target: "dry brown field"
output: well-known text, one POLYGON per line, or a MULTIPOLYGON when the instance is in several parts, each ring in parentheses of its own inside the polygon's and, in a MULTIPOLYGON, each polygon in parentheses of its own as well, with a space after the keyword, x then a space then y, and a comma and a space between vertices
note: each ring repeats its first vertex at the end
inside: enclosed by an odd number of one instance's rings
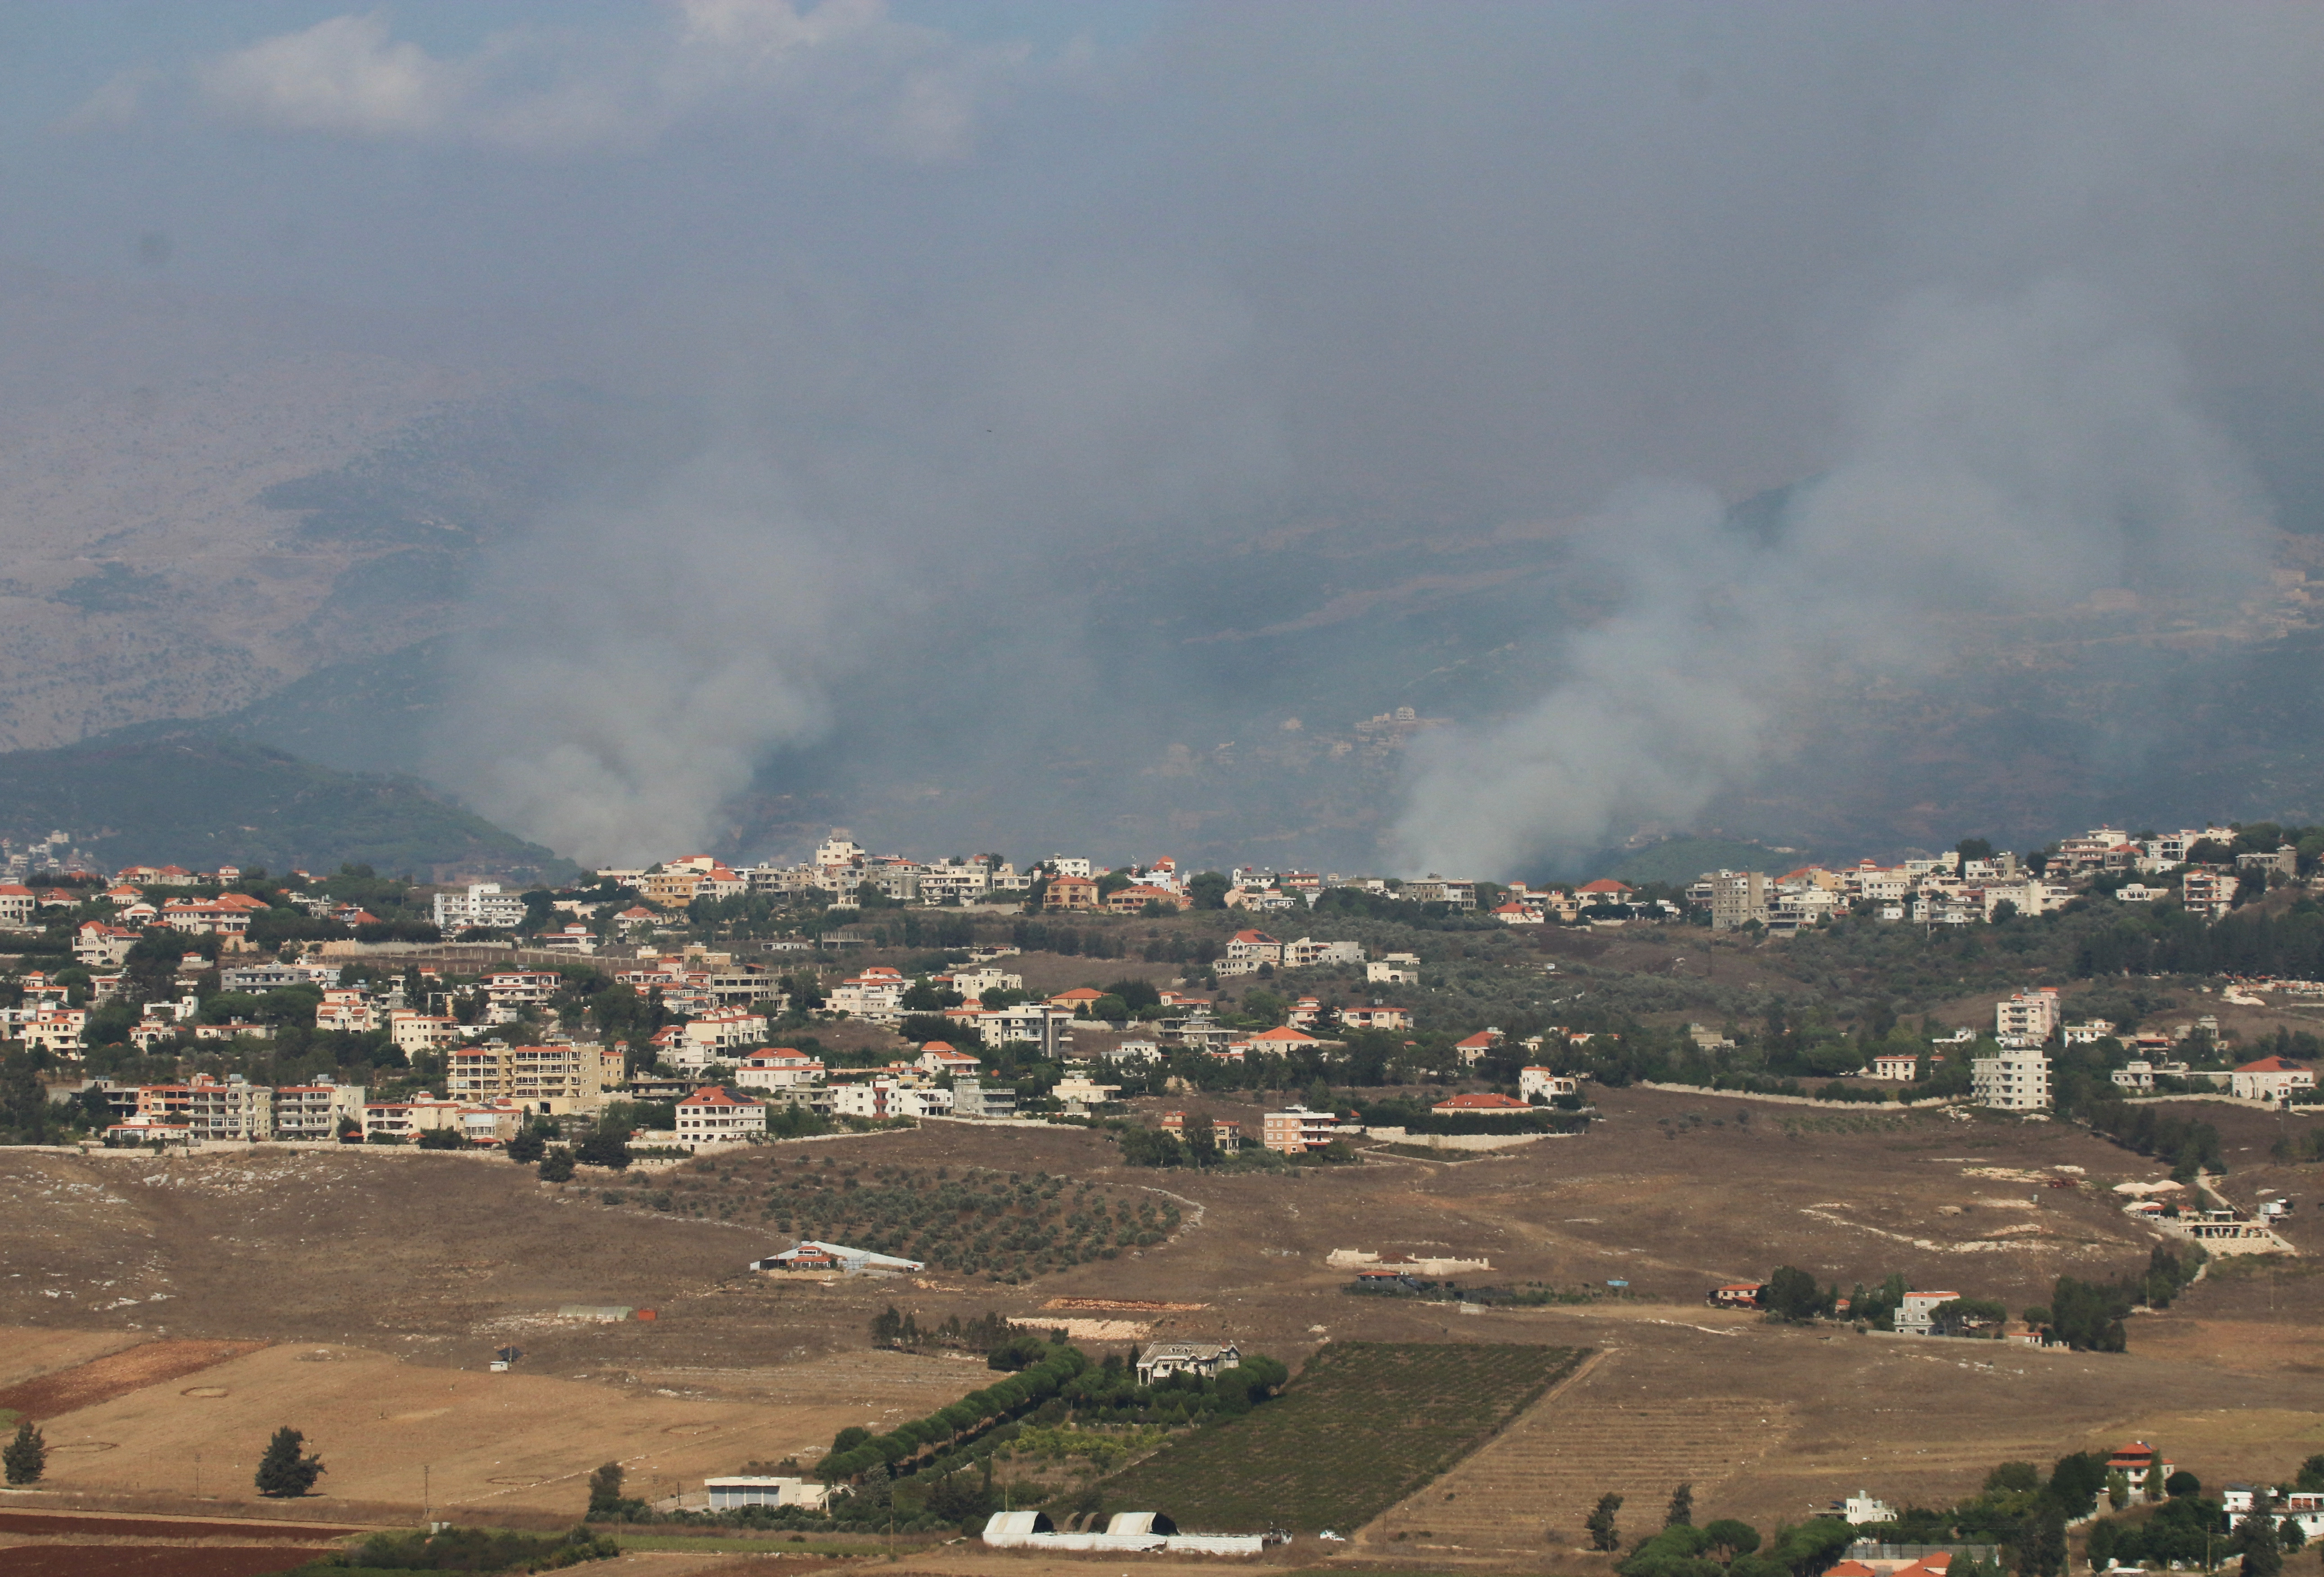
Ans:
MULTIPOLYGON (((313 1511, 380 1521, 417 1513, 423 1467, 438 1514, 541 1526, 577 1510, 589 1468, 622 1459, 642 1489, 818 1450, 839 1426, 913 1417, 982 1382, 976 1362, 867 1351, 866 1322, 890 1302, 928 1322, 987 1311, 1036 1319, 1054 1300, 1188 1305, 1119 1312, 1165 1336, 1222 1336, 1296 1362, 1326 1340, 1539 1342, 1595 1350, 1590 1368, 1450 1474, 1369 1527, 1337 1561, 1569 1565, 1589 1501, 1618 1489, 1636 1532, 1682 1478, 1695 1483, 1699 1516, 1794 1519, 1856 1489, 1927 1505, 1972 1492, 1990 1465, 2146 1435, 2209 1481, 2283 1473, 2324 1443, 2324 1279, 2309 1259, 2210 1275, 2165 1313, 2134 1317, 2127 1356, 2087 1355, 1775 1325, 1702 1306, 1707 1286, 1794 1263, 1845 1289, 1900 1271, 1915 1286, 2035 1304, 2060 1273, 2104 1279, 2143 1267, 2153 1237, 2118 1211, 2115 1183, 2159 1179, 2162 1168, 2069 1125, 1803 1107, 1722 1096, 1614 1090, 1593 1132, 1474 1159, 1388 1157, 1286 1176, 1126 1170, 1101 1134, 950 1124, 762 1151, 654 1175, 671 1210, 602 1204, 604 1176, 555 1188, 502 1161, 376 1151, 170 1160, 0 1153, 0 1177, 24 1205, 0 1228, 0 1379, 15 1386, 146 1341, 266 1342, 267 1347, 42 1421, 56 1443, 56 1503, 189 1506, 195 1450, 215 1508, 250 1510, 249 1465, 276 1424, 294 1424, 330 1466, 313 1511), (742 1263, 784 1240, 757 1224, 753 1186, 807 1150, 836 1161, 927 1169, 985 1165, 1167 1193, 1184 1214, 1172 1241, 1010 1286, 957 1276, 824 1280, 751 1277, 742 1263), (1497 1313, 1348 1295, 1333 1249, 1487 1257, 1492 1284, 1543 1283, 1592 1301, 1497 1313), (558 1319, 563 1303, 651 1307, 657 1319, 597 1325, 558 1319), (483 1373, 492 1348, 512 1342, 527 1353, 512 1375, 483 1373)), ((2205 1104, 2226 1143, 2235 1198, 2307 1191, 2314 1170, 2268 1164, 2279 1118, 2205 1104)), ((2306 1252, 2324 1250, 2324 1222, 2296 1213, 2287 1231, 2306 1252)), ((1171 1102, 1250 1121, 1256 1104, 1171 1102)))

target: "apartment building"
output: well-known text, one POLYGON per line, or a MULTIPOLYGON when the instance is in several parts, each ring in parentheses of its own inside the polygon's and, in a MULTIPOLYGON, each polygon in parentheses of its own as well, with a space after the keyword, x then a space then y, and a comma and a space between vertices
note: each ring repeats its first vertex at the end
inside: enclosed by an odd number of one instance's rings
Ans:
POLYGON ((876 1078, 863 1083, 835 1085, 830 1088, 831 1110, 835 1114, 880 1119, 950 1114, 954 1104, 953 1092, 908 1084, 892 1078, 876 1078))
POLYGON ((1322 1150, 1333 1140, 1338 1120, 1333 1112, 1314 1111, 1300 1105, 1265 1114, 1262 1120, 1262 1145, 1268 1149, 1293 1156, 1322 1150))
POLYGON ((676 1104, 676 1135, 681 1145, 740 1141, 766 1132, 766 1109, 760 1102, 733 1095, 722 1085, 711 1085, 699 1089, 676 1104))
POLYGON ((2047 1109, 2051 1103, 2051 1060, 2045 1053, 2036 1048, 2004 1048, 1997 1056, 1972 1059, 1972 1100, 1978 1104, 2004 1111, 2034 1111, 2047 1109))
POLYGON ((1996 1035, 2005 1038, 2044 1042, 2058 1027, 2061 1017, 2061 1002, 2057 988, 2045 987, 2017 992, 1996 1005, 1996 1035))
POLYGON ((388 1026, 393 1045, 408 1056, 418 1052, 441 1050, 459 1043, 465 1028, 452 1017, 430 1015, 409 1009, 390 1010, 388 1026))
POLYGON ((523 923, 526 912, 521 897, 503 893, 500 883, 470 884, 464 892, 437 892, 432 900, 433 920, 447 937, 463 929, 478 928, 514 930, 523 923))
POLYGON ((595 1043, 515 1046, 490 1041, 481 1047, 455 1048, 447 1057, 447 1094, 467 1102, 506 1099, 532 1112, 554 1114, 593 1110, 603 1104, 605 1091, 620 1084, 625 1072, 621 1052, 595 1043))
POLYGON ((271 1087, 252 1084, 240 1074, 222 1080, 199 1073, 188 1081, 182 1119, 195 1138, 205 1139, 261 1140, 274 1137, 274 1104, 276 1092, 271 1087))
POLYGON ((1771 915, 1771 883, 1763 872, 1722 871, 1709 878, 1713 930, 1718 931, 1737 930, 1754 921, 1766 925, 1771 915))
POLYGON ((328 1140, 336 1136, 339 1121, 345 1117, 361 1124, 366 1093, 364 1085, 340 1086, 327 1077, 310 1085, 278 1087, 273 1093, 273 1138, 287 1140, 328 1140))

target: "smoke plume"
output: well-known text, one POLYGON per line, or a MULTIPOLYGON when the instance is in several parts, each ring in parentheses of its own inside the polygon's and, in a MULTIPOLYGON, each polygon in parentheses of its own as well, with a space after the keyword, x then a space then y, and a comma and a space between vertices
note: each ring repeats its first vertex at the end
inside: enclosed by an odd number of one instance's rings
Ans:
POLYGON ((1906 306, 1851 392, 1854 429, 1845 459, 1792 495, 1764 534, 1746 528, 1707 490, 1663 484, 1629 490, 1591 522, 1582 551, 1618 590, 1603 620, 1572 638, 1564 678, 1521 716, 1438 743, 1418 768, 1398 835, 1411 866, 1499 876, 1532 861, 1569 862, 1644 824, 1686 823, 1718 794, 1767 767, 1833 680, 1939 675, 2002 618, 2060 609, 2105 589, 2164 598, 2215 618, 2251 588, 2265 567, 2271 524, 2261 492, 2241 454, 2190 401, 2186 369, 2169 347, 2083 289, 2051 282, 2004 300, 1926 299, 1906 306))

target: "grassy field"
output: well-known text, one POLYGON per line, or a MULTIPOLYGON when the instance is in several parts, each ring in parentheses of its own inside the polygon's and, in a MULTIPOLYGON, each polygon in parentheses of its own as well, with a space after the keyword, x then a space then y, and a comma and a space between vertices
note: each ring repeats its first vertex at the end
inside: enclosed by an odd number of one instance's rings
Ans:
POLYGON ((1110 1508, 1164 1510, 1186 1528, 1204 1531, 1255 1531, 1277 1525, 1305 1532, 1353 1529, 1455 1463, 1533 1401, 1581 1359, 1580 1349, 1511 1344, 1425 1344, 1347 1342, 1320 1349, 1283 1396, 1241 1420, 1197 1433, 1104 1483, 1110 1508))

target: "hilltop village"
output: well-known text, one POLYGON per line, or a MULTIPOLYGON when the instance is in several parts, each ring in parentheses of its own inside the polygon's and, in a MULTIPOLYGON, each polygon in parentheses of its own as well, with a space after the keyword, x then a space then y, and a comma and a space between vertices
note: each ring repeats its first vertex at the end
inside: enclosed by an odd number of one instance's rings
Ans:
MULTIPOLYGON (((549 1328, 701 1322, 715 1299, 776 1299, 784 1330, 897 1355, 983 1357, 1015 1377, 907 1425, 904 1397, 811 1452, 708 1454, 642 1496, 599 1471, 590 1523, 797 1530, 969 1531, 1004 1549, 1234 1555, 1356 1521, 1374 1554, 1394 1542, 1382 1509, 1443 1470, 1416 1462, 1361 1490, 1236 1497, 1250 1474, 1204 1456, 1283 1428, 1336 1383, 1373 1398, 1442 1383, 1477 1398, 1476 1442, 1589 1369, 1569 1346, 1416 1346, 1438 1314, 1484 1322, 1690 1303, 1678 1331, 1853 1333, 2034 1363, 2142 1351, 2174 1305, 2302 1253, 2292 1177, 2324 1157, 2310 1013, 2324 997, 2323 832, 2250 825, 2132 835, 2109 826, 2019 853, 1978 844, 1899 862, 1552 884, 1038 860, 878 856, 837 832, 798 865, 739 866, 689 854, 549 889, 338 872, 77 868, 68 835, 6 855, 5 1118, 15 1154, 155 1167, 145 1187, 263 1167, 317 1188, 358 1160, 372 1189, 459 1162, 487 1193, 519 1176, 530 1193, 492 1209, 575 1212, 742 1231, 700 1246, 707 1291, 651 1292, 655 1260, 600 1277, 614 1292, 430 1335, 512 1372, 549 1328), (1739 1166, 1751 1179, 1714 1224, 1631 1230, 1637 1167, 1739 1166), (1238 1220, 1251 1253, 1313 1263, 1274 1292, 1224 1302, 1175 1259, 1238 1220), (1489 1207, 1480 1194, 1432 1230, 1443 1187, 1482 1188, 1500 1166, 1539 1179, 1489 1207), (1408 1345, 1335 1350, 1322 1297, 1408 1345), (1859 1144, 1845 1188, 1792 1145, 1859 1144), (1847 1257, 1784 1224, 1797 1219, 1871 1235, 1847 1257), (1911 1174, 1921 1149, 1985 1194, 1911 1174), (1867 1167, 1897 1192, 1875 1210, 1867 1167)), ((1824 1464, 1798 1467, 1826 1510, 1769 1536, 1786 1572, 1933 1577, 1992 1569, 2055 1520, 2107 1560, 2183 1560, 2188 1537, 2250 1541, 2267 1494, 2282 1539, 2324 1520, 2324 1482, 2190 1489, 2150 1439, 2074 1449, 2046 1475, 2005 1461, 1983 1490, 1887 1472, 1877 1496, 1824 1464)), ((1758 1569, 1610 1502, 1726 1481, 1665 1456, 1614 1453, 1557 1478, 1552 1536, 1647 1577, 1671 1559, 1758 1569)), ((1754 1517, 1774 1489, 1722 1489, 1754 1517)))
MULTIPOLYGON (((2324 838, 2272 827, 2211 827, 2135 836, 2105 827, 2022 856, 1978 845, 1890 865, 1709 872, 1684 886, 1387 879, 1252 870, 1184 874, 1169 858, 1110 870, 1059 855, 1020 871, 993 855, 925 862, 874 854, 837 833, 800 865, 733 868, 703 854, 599 872, 584 887, 510 892, 489 881, 428 889, 353 868, 330 875, 135 866, 108 874, 32 867, 48 850, 8 850, 0 917, 24 949, 2 1017, 18 1064, 35 1072, 56 1120, 114 1143, 290 1140, 506 1145, 532 1131, 588 1136, 606 1115, 685 1151, 855 1120, 1122 1117, 1139 1096, 1225 1087, 1319 1093, 1314 1105, 1287 1102, 1250 1135, 1220 1126, 1213 1142, 1298 1157, 1366 1127, 1329 1103, 1331 1086, 1410 1085, 1387 1104, 1443 1129, 1539 1130, 1576 1121, 1585 1084, 1646 1074, 1714 1087, 1789 1089, 1820 1074, 1831 1099, 1957 1098, 2006 1111, 2051 1111, 2059 1055, 2097 1064, 2118 1094, 2210 1091, 2264 1103, 2316 1101, 2313 1073, 2278 1047, 2242 1058, 2213 1012, 2146 1025, 2070 1014, 2066 988, 2051 982, 1999 993, 1986 1019, 1904 1033, 1883 1009, 1848 1037, 1775 1021, 1750 1027, 1607 1012, 1553 982, 1577 978, 1591 943, 1645 936, 1665 945, 1696 930, 1796 952, 1851 931, 1931 949, 1976 930, 2017 940, 2030 920, 2120 914, 2209 932, 2231 918, 2298 926, 2324 838), (1446 978, 1445 946, 1498 960, 1499 989, 1461 991, 1446 978), (1738 1036, 1778 1052, 1753 1069, 1738 1036)), ((2228 987, 2223 1003, 2324 994, 2296 968, 2228 987)))

